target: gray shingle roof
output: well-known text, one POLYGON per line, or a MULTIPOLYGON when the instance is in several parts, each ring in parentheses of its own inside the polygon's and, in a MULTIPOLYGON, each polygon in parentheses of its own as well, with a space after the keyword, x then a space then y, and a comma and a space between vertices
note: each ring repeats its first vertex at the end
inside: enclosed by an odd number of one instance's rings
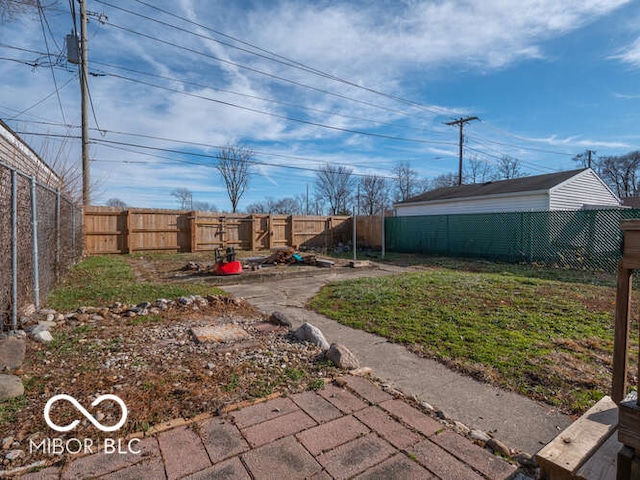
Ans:
POLYGON ((548 190, 585 170, 586 169, 577 169, 579 170, 566 171, 548 174, 476 184, 465 185, 441 188, 435 190, 431 190, 398 203, 402 204, 473 197, 480 196, 505 194, 510 193, 548 190))

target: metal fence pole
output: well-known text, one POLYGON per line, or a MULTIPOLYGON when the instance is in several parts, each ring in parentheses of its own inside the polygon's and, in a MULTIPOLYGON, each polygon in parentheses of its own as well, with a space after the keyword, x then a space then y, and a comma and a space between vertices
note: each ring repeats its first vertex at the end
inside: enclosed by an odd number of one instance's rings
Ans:
POLYGON ((56 213, 55 211, 56 218, 56 234, 55 267, 54 265, 55 273, 55 278, 57 283, 60 278, 60 259, 61 237, 61 192, 59 188, 56 191, 56 213))
POLYGON ((74 262, 77 256, 76 247, 76 217, 75 206, 72 202, 71 205, 71 244, 74 258, 74 262))
POLYGON ((38 254, 39 256, 38 247, 38 232, 37 209, 37 199, 36 195, 37 185, 35 176, 32 176, 31 187, 31 213, 32 217, 31 221, 32 225, 32 242, 33 270, 34 304, 37 311, 40 307, 39 294, 39 273, 38 254))
POLYGON ((381 259, 384 260, 385 256, 385 213, 384 208, 382 208, 381 213, 381 259))
POLYGON ((11 196, 11 209, 12 237, 11 244, 12 266, 12 311, 11 326, 12 330, 17 330, 17 319, 18 301, 17 297, 18 281, 18 275, 17 252, 18 247, 17 242, 17 230, 18 220, 17 197, 18 189, 17 187, 18 179, 16 170, 11 170, 11 185, 12 189, 11 196))

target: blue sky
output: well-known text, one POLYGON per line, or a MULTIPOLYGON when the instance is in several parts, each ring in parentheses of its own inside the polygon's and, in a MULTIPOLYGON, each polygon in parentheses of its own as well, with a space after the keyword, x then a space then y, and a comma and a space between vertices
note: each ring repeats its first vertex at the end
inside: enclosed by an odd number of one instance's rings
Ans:
MULTIPOLYGON (((231 208, 223 183, 212 166, 217 147, 230 143, 246 145, 256 151, 254 175, 239 209, 258 201, 313 192, 315 169, 328 162, 349 165, 358 175, 377 174, 389 177, 397 162, 409 162, 423 179, 458 170, 458 128, 443 124, 463 116, 478 116, 481 120, 466 124, 466 154, 493 165, 504 154, 520 159, 524 172, 538 174, 577 168, 571 157, 590 148, 600 155, 624 154, 640 147, 640 3, 626 0, 558 0, 322 1, 303 1, 89 0, 89 63, 91 72, 90 87, 95 116, 91 117, 91 175, 95 184, 93 203, 102 204, 114 196, 135 207, 176 208, 177 202, 170 194, 176 187, 192 190, 195 200, 212 203, 222 211, 231 208)), ((0 116, 52 165, 64 158, 75 166, 80 162, 79 91, 76 67, 58 59, 64 49, 63 37, 73 29, 68 2, 59 1, 43 18, 30 14, 0 25, 0 116)))

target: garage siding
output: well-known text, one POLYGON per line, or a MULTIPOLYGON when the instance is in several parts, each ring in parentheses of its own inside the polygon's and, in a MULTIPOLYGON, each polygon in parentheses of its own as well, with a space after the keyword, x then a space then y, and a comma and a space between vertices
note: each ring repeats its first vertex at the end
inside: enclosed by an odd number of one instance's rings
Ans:
POLYGON ((514 212, 525 211, 545 211, 549 209, 548 195, 545 193, 530 193, 528 194, 504 195, 500 196, 480 198, 480 197, 455 200, 450 200, 442 202, 431 202, 422 205, 418 204, 397 205, 397 216, 437 215, 514 212))
POLYGON ((610 207, 618 207, 620 203, 619 199, 614 195, 596 175, 592 170, 587 170, 554 187, 550 191, 550 210, 576 210, 584 208, 586 206, 593 207, 595 206, 603 208, 610 207))

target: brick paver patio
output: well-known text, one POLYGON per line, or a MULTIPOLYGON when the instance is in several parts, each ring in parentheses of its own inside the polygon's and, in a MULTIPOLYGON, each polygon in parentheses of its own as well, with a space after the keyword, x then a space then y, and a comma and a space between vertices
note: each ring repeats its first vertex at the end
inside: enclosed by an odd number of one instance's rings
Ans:
POLYGON ((316 479, 347 478, 370 479, 506 479, 516 471, 515 467, 484 449, 402 400, 395 399, 365 378, 347 375, 336 384, 328 384, 324 390, 300 393, 287 398, 276 398, 199 422, 195 425, 183 425, 144 439, 138 444, 142 454, 95 454, 75 459, 63 467, 51 467, 21 477, 29 479, 78 479, 91 478, 136 479, 316 479))

